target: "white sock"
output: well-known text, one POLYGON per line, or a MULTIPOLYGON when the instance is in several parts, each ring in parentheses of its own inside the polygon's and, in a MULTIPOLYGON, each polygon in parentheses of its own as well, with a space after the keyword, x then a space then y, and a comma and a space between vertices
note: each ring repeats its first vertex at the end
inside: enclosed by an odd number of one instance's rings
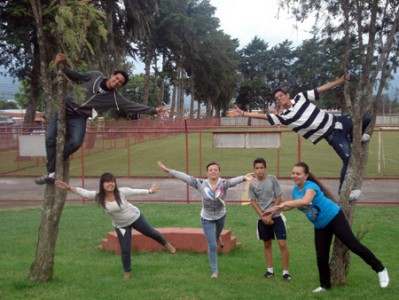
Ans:
POLYGON ((273 273, 273 268, 267 268, 267 271, 271 273, 273 273))
POLYGON ((53 173, 50 173, 49 172, 48 177, 52 178, 55 178, 55 172, 51 172, 53 173))
POLYGON ((288 274, 289 274, 289 271, 287 270, 283 270, 283 275, 288 274))

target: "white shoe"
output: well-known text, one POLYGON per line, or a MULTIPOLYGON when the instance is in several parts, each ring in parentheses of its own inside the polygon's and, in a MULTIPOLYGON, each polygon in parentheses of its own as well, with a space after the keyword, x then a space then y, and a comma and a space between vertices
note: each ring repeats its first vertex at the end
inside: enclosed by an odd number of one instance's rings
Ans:
POLYGON ((351 201, 357 200, 360 196, 361 194, 361 190, 357 189, 356 190, 352 190, 350 194, 349 199, 351 201))
POLYGON ((326 289, 322 287, 319 287, 311 291, 314 293, 318 293, 328 291, 326 289))
POLYGON ((370 140, 371 136, 370 135, 365 133, 365 134, 362 135, 361 142, 364 142, 362 143, 367 142, 370 140))
POLYGON ((378 272, 378 276, 381 289, 382 288, 386 288, 389 284, 389 279, 388 272, 386 268, 384 268, 384 270, 380 272, 378 272))

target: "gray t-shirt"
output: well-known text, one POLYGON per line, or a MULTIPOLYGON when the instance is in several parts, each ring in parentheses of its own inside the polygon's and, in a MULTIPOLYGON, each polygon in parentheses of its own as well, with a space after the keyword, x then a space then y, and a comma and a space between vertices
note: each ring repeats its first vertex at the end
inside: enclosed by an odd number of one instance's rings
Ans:
MULTIPOLYGON (((257 203, 262 211, 266 211, 272 207, 277 197, 283 195, 281 190, 280 185, 277 179, 274 175, 267 175, 265 179, 261 181, 258 180, 256 184, 250 184, 249 191, 249 196, 251 200, 256 200, 257 203)), ((272 216, 276 217, 281 214, 277 213, 272 216)))

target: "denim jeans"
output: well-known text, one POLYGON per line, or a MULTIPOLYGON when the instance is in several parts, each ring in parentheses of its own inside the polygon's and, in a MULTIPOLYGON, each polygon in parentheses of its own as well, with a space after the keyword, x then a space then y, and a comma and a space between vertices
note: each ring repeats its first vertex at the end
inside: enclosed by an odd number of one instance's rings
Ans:
POLYGON ((226 215, 217 220, 209 220, 201 218, 202 227, 208 243, 208 255, 212 273, 218 273, 217 256, 217 242, 224 227, 226 215))
MULTIPOLYGON (((66 142, 64 146, 63 152, 63 156, 64 160, 68 159, 70 155, 77 151, 83 143, 86 131, 86 118, 81 116, 75 115, 77 116, 66 116, 66 142)), ((46 138, 47 167, 47 172, 50 173, 55 172, 56 156, 57 123, 58 113, 56 113, 50 122, 47 129, 46 138)))
POLYGON ((327 289, 331 287, 329 257, 332 240, 333 234, 351 251, 361 258, 376 272, 381 272, 384 268, 382 264, 369 249, 359 242, 359 240, 355 237, 349 224, 341 209, 339 212, 330 222, 325 228, 319 229, 315 228, 314 232, 317 263, 319 274, 320 286, 327 289))
POLYGON ((123 227, 124 230, 126 230, 123 236, 118 228, 114 228, 117 234, 121 249, 121 257, 123 268, 125 272, 131 272, 131 232, 132 228, 133 228, 144 235, 149 237, 153 239, 162 245, 165 246, 167 242, 165 238, 161 235, 159 231, 156 230, 148 223, 143 214, 140 214, 140 216, 137 220, 127 227, 123 227))
MULTIPOLYGON (((340 178, 339 191, 345 178, 350 158, 351 152, 351 145, 353 133, 353 125, 351 117, 348 115, 336 116, 336 121, 342 123, 342 129, 333 129, 330 134, 326 138, 327 142, 330 144, 342 160, 343 164, 340 174, 340 178)), ((371 114, 367 113, 363 118, 362 132, 363 134, 371 121, 371 114)))

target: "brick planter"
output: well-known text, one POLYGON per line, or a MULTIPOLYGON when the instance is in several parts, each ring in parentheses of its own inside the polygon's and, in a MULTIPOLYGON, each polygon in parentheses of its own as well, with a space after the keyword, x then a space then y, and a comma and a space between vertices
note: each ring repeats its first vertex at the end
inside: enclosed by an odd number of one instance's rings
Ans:
MULTIPOLYGON (((185 251, 202 252, 206 253, 208 248, 206 239, 204 234, 202 228, 155 228, 178 250, 185 251)), ((132 250, 139 251, 146 251, 163 250, 164 248, 154 240, 143 235, 135 230, 132 230, 132 250)), ((120 254, 120 247, 116 232, 108 232, 105 238, 101 240, 100 248, 106 251, 110 251, 120 254)), ((228 253, 233 249, 240 246, 242 244, 237 241, 236 237, 232 236, 231 230, 222 230, 221 237, 225 247, 222 248, 218 247, 218 252, 223 253, 228 253)))

